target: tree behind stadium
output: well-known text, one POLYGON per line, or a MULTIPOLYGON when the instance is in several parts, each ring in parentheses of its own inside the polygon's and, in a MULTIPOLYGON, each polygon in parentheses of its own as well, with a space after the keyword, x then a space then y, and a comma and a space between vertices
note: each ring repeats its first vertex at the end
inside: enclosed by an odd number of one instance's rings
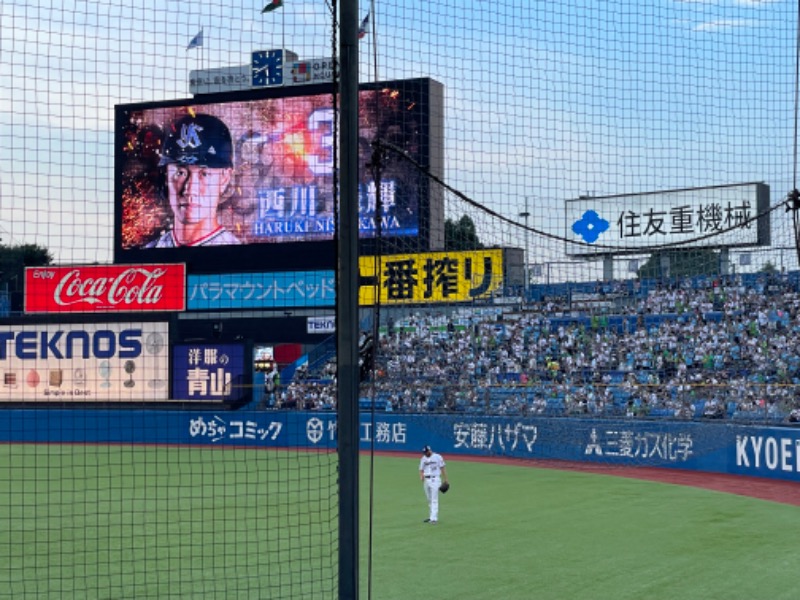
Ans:
POLYGON ((11 312, 21 312, 23 304, 24 276, 24 271, 26 267, 46 266, 52 264, 53 256, 47 248, 34 244, 23 244, 11 246, 0 244, 0 293, 7 294, 9 298, 11 312))

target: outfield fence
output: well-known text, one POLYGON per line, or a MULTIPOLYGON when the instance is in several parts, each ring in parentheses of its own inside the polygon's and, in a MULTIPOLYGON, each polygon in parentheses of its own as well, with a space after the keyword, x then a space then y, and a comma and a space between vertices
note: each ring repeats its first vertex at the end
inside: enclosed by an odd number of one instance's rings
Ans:
MULTIPOLYGON (((524 460, 556 460, 636 467, 654 467, 800 481, 800 430, 795 428, 733 423, 678 422, 665 420, 529 417, 517 415, 372 414, 365 410, 358 425, 361 451, 418 453, 426 444, 449 456, 503 457, 524 460)), ((10 410, 0 432, 0 443, 15 444, 166 446, 229 449, 243 448, 335 454, 337 433, 336 416, 332 413, 297 411, 237 411, 233 413, 198 411, 154 411, 10 410)), ((216 460, 225 462, 224 453, 216 460)))

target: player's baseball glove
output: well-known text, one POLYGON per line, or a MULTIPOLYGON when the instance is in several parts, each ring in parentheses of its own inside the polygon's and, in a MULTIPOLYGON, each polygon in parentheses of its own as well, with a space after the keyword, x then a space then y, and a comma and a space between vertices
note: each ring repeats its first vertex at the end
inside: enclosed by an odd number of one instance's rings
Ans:
POLYGON ((445 482, 440 485, 439 491, 442 493, 447 493, 450 488, 450 486, 449 482, 445 482))

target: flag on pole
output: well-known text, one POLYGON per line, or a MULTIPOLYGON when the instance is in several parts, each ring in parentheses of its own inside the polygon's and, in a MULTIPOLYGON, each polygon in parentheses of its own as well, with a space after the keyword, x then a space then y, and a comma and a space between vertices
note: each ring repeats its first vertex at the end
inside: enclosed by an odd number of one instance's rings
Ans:
POLYGON ((367 35, 368 31, 370 13, 368 10, 367 14, 362 21, 359 28, 358 33, 358 39, 362 39, 367 35))
POLYGON ((201 29, 192 39, 189 43, 186 49, 187 51, 191 49, 203 46, 203 29, 201 29))
POLYGON ((262 11, 262 15, 264 13, 270 12, 274 10, 283 6, 283 0, 271 0, 264 8, 262 11))

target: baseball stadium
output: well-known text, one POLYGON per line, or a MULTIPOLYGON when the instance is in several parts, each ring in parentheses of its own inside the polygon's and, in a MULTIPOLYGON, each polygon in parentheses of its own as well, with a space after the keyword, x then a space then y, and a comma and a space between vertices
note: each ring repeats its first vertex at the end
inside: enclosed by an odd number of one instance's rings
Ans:
POLYGON ((161 600, 166 598, 396 600, 423 598, 541 600, 794 600, 800 593, 794 574, 800 501, 800 4, 784 0, 443 1, 299 0, 156 2, 5 0, 0 15, 0 281, 0 599, 161 600))

